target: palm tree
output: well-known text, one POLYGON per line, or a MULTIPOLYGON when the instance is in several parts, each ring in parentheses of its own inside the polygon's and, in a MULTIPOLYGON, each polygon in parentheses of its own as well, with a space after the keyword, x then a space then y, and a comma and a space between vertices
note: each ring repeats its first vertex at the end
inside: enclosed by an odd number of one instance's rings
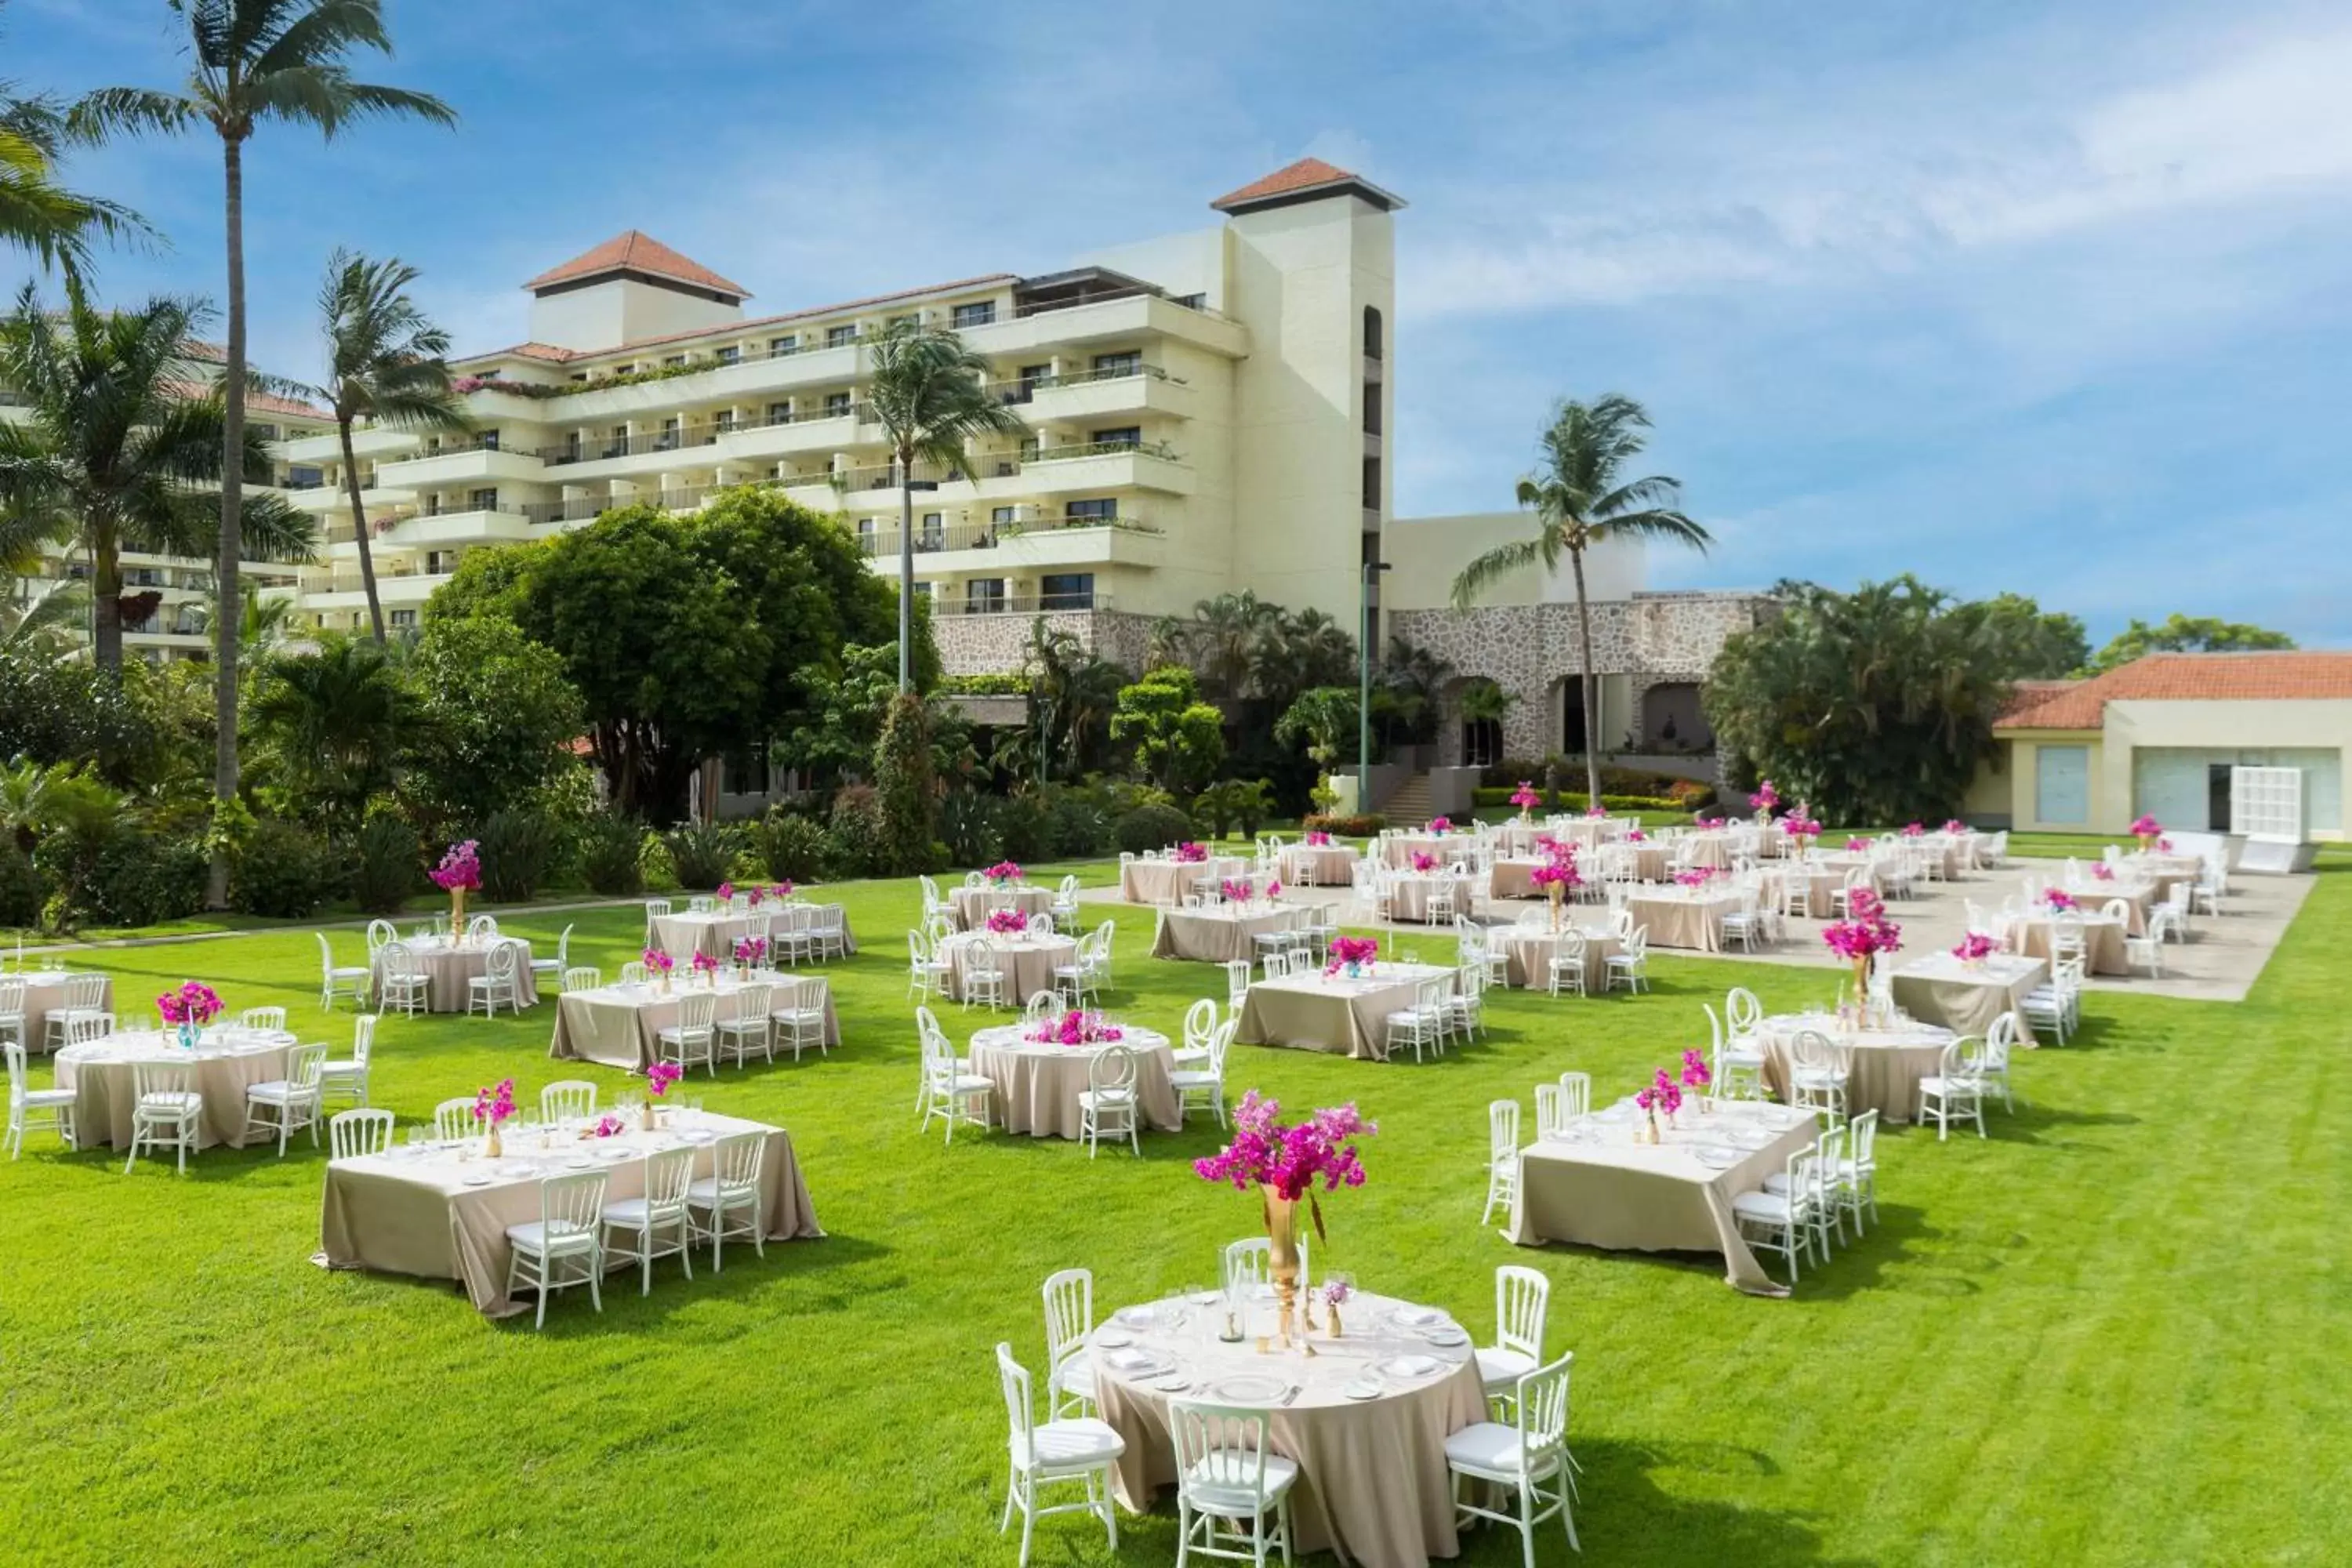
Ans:
POLYGON ((875 419, 884 426, 890 446, 901 499, 899 562, 898 686, 901 692, 912 691, 913 610, 912 470, 918 459, 931 462, 951 476, 967 465, 966 442, 987 435, 1022 435, 1028 427, 1016 411, 983 386, 987 362, 953 331, 917 321, 893 321, 875 343, 868 395, 875 419))
POLYGON ((119 205, 68 190, 58 184, 55 166, 66 138, 66 118, 55 100, 44 96, 19 98, 12 82, 0 79, 0 240, 33 253, 45 266, 57 266, 70 278, 88 268, 89 237, 93 233, 115 238, 145 237, 152 233, 135 214, 119 205))
POLYGON ((1208 692, 1227 701, 1238 701, 1249 694, 1251 680, 1267 632, 1278 626, 1283 612, 1279 606, 1259 599, 1251 589, 1220 595, 1197 603, 1185 641, 1196 656, 1195 666, 1208 692))
MULTIPOLYGON (((114 133, 178 133, 208 125, 223 148, 227 292, 226 395, 216 591, 222 612, 215 616, 216 707, 215 797, 225 806, 237 794, 238 648, 231 606, 237 604, 243 472, 233 458, 243 453, 247 386, 247 313, 243 226, 243 151, 258 124, 271 121, 312 126, 330 140, 348 123, 373 117, 412 116, 444 124, 455 122, 455 110, 430 94, 354 81, 345 58, 361 49, 393 54, 378 0, 167 0, 187 26, 185 48, 193 68, 179 93, 133 88, 102 89, 81 99, 68 115, 71 128, 91 141, 114 133)), ((215 908, 226 902, 228 867, 225 845, 214 855, 207 900, 215 908)))
POLYGON ((1588 796, 1600 799, 1594 668, 1583 555, 1612 537, 1668 541, 1705 552, 1713 540, 1703 527, 1674 508, 1679 500, 1679 481, 1661 475, 1622 480, 1623 466, 1643 450, 1651 421, 1637 401, 1612 393, 1588 405, 1570 400, 1561 402, 1540 442, 1540 471, 1518 480, 1518 504, 1534 511, 1538 524, 1534 536, 1496 547, 1470 562, 1453 581, 1452 596, 1455 609, 1466 610, 1483 591, 1508 574, 1539 564, 1548 574, 1567 553, 1573 572, 1578 614, 1588 796))
MULTIPOLYGON (((205 318, 200 306, 158 298, 135 310, 101 313, 75 288, 61 318, 44 310, 28 284, 0 325, 0 379, 13 385, 30 417, 0 427, 0 542, 63 541, 87 552, 91 564, 92 646, 99 667, 119 671, 122 660, 122 551, 191 556, 208 554, 216 524, 215 484, 221 479, 223 407, 216 391, 189 381, 186 345, 205 318)), ((239 526, 259 554, 299 558, 310 547, 310 524, 272 492, 245 498, 239 526)), ((257 439, 243 447, 246 462, 265 460, 257 439)))
POLYGON ((52 580, 36 586, 31 579, 19 576, 16 592, 0 603, 0 661, 14 657, 58 661, 78 656, 78 645, 71 634, 80 624, 89 598, 84 584, 68 580, 52 580))
POLYGON ((451 343, 447 333, 431 323, 405 291, 420 273, 396 258, 373 260, 339 248, 331 258, 319 300, 329 343, 330 377, 327 384, 308 390, 331 409, 336 419, 361 573, 374 640, 383 645, 385 636, 352 437, 354 424, 363 417, 374 426, 466 435, 472 427, 446 362, 451 343))
POLYGON ((331 826, 356 828, 371 796, 389 785, 407 705, 394 652, 382 643, 329 636, 314 652, 279 652, 258 660, 250 725, 307 800, 331 826))
POLYGON ((1050 776, 1058 757, 1069 777, 1082 776, 1116 707, 1118 691, 1129 682, 1125 669, 1089 652, 1072 630, 1049 628, 1045 616, 1034 619, 1024 667, 1029 684, 1032 738, 1036 752, 1036 772, 1041 782, 1050 776))

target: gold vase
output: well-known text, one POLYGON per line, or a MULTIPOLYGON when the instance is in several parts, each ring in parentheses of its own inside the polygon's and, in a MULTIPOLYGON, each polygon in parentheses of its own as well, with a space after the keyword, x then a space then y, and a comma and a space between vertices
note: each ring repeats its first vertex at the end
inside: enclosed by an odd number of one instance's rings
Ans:
POLYGON ((464 934, 466 918, 465 910, 465 889, 461 886, 453 886, 450 889, 452 910, 451 921, 451 933, 453 938, 460 937, 464 934))
POLYGON ((1262 1187, 1265 1207, 1265 1221, 1270 1243, 1269 1272, 1276 1290, 1279 1325, 1278 1340, 1286 1345, 1291 1342, 1297 1303, 1297 1285, 1299 1268, 1297 1231, 1297 1200, 1282 1198, 1272 1186, 1262 1187))
POLYGON ((494 1160, 502 1157, 502 1143, 499 1124, 493 1121, 489 1126, 486 1142, 486 1156, 494 1160))
POLYGON ((1327 1300, 1326 1307, 1328 1321, 1328 1335, 1335 1340, 1341 1338, 1343 1334, 1340 1310, 1337 1303, 1327 1300))
POLYGON ((1560 931, 1562 924, 1562 912, 1564 899, 1564 885, 1559 882, 1554 882, 1549 885, 1549 896, 1550 911, 1550 930, 1555 935, 1560 931))
POLYGON ((641 1125, 643 1131, 650 1133, 657 1131, 657 1106, 654 1099, 648 1097, 643 1104, 641 1125))

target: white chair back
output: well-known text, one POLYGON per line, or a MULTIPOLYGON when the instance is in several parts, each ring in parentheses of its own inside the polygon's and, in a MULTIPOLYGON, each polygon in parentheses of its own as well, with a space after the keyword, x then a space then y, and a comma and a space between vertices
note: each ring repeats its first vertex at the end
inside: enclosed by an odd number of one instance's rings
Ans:
POLYGON ((1544 1273, 1524 1266, 1499 1265, 1496 1272, 1497 1344, 1502 1349, 1525 1355, 1540 1363, 1549 1291, 1549 1279, 1544 1273))
POLYGON ((454 1098, 439 1102, 434 1112, 435 1135, 437 1142, 449 1142, 472 1137, 482 1128, 473 1115, 475 1101, 470 1098, 454 1098))
POLYGON ((1559 1082, 1562 1096, 1562 1115, 1568 1119, 1588 1115, 1591 1108, 1591 1076, 1582 1071, 1569 1071, 1561 1073, 1559 1082))
POLYGON ((390 1149, 395 1119, 393 1111, 378 1109, 356 1109, 340 1112, 330 1121, 331 1158, 337 1161, 384 1153, 390 1149))
POLYGON ((551 1122, 583 1121, 595 1114, 597 1100, 597 1084, 584 1080, 560 1080, 542 1087, 540 1099, 541 1121, 551 1122))

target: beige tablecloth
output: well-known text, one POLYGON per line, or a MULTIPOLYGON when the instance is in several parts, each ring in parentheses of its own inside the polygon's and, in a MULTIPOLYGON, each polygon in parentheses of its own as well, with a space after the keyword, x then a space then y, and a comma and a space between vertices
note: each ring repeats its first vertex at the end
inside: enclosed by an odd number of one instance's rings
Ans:
POLYGON ((1454 971, 1440 966, 1380 962, 1371 974, 1350 980, 1343 974, 1326 977, 1318 970, 1252 984, 1246 994, 1236 1037, 1243 1042, 1321 1050, 1360 1058, 1385 1059, 1386 1016, 1412 1007, 1420 983, 1444 975, 1451 983, 1454 971))
MULTIPOLYGON (((1550 989, 1550 963, 1560 949, 1562 937, 1543 927, 1513 926, 1491 931, 1486 941, 1506 957, 1507 984, 1530 989, 1550 989)), ((1622 951, 1622 945, 1612 931, 1603 927, 1582 927, 1586 941, 1584 954, 1584 976, 1588 994, 1598 994, 1606 984, 1606 959, 1622 951)))
MULTIPOLYGON (((1360 1290, 1343 1311, 1343 1333, 1336 1340, 1318 1331, 1312 1359, 1295 1350, 1258 1355, 1252 1331, 1239 1345, 1220 1342, 1221 1310, 1192 1304, 1188 1322, 1176 1327, 1171 1302, 1151 1308, 1154 1325, 1131 1329, 1133 1348, 1155 1352, 1202 1389, 1189 1397, 1239 1404, 1218 1394, 1219 1385, 1237 1376, 1276 1378, 1299 1388, 1291 1403, 1270 1407, 1268 1433, 1276 1451, 1296 1461, 1301 1473, 1290 1497, 1296 1554, 1331 1550, 1367 1568, 1415 1568, 1459 1553, 1444 1444, 1449 1435, 1488 1417, 1470 1345, 1438 1347, 1391 1321, 1395 1301, 1360 1290), (1347 1397, 1344 1387, 1407 1354, 1430 1357, 1438 1369, 1413 1378, 1382 1375, 1385 1393, 1362 1402, 1347 1397)), ((1114 1470, 1114 1492, 1129 1510, 1144 1510, 1176 1477, 1166 1402, 1151 1376, 1125 1377, 1104 1357, 1114 1352, 1098 1346, 1091 1351, 1102 1417, 1124 1437, 1127 1450, 1114 1470)), ((1270 1305, 1255 1315, 1270 1328, 1270 1305)))
POLYGON ((1813 1117, 1743 1101, 1723 1101, 1713 1114, 1704 1114, 1687 1100, 1677 1128, 1665 1129, 1659 1145, 1636 1142, 1639 1113, 1611 1124, 1590 1121, 1598 1142, 1540 1141, 1521 1151, 1519 1203, 1514 1212, 1510 1239, 1522 1246, 1559 1241, 1617 1250, 1717 1252, 1727 1259, 1727 1283, 1750 1293, 1780 1295, 1787 1290, 1772 1282, 1738 1232, 1731 1204, 1738 1194, 1761 1188, 1767 1176, 1784 1171, 1789 1157, 1811 1143, 1818 1133, 1813 1117), (1737 1163, 1719 1170, 1700 1163, 1696 1149, 1726 1140, 1732 1128, 1761 1127, 1773 1136, 1753 1152, 1742 1147, 1737 1163))
POLYGON ((2146 879, 2118 877, 2112 880, 2090 879, 2081 885, 2064 889, 2075 898, 2086 914, 2104 913, 2110 902, 2122 902, 2126 907, 2126 930, 2133 936, 2145 935, 2148 915, 2164 897, 2156 882, 2146 879))
POLYGON ((2050 966, 2042 959, 1997 954, 1985 961, 1981 969, 1969 969, 1949 952, 1938 952, 1906 963, 1892 972, 1891 987, 1894 1001, 1914 1018, 1947 1026, 1959 1034, 1981 1038, 1999 1015, 2015 1012, 2021 1045, 2035 1044, 2022 998, 2047 981, 2050 966))
POLYGON ((196 1145, 243 1147, 246 1124, 246 1090, 254 1084, 285 1079, 295 1037, 284 1032, 248 1032, 237 1028, 205 1042, 193 1053, 181 1049, 168 1034, 151 1032, 120 1035, 61 1048, 55 1056, 56 1087, 76 1092, 74 1118, 78 1143, 86 1148, 99 1142, 125 1149, 131 1142, 137 1061, 193 1061, 195 1068, 194 1089, 204 1101, 196 1145))
POLYGON ((1444 918, 1448 924, 1453 919, 1470 915, 1481 878, 1472 875, 1455 877, 1443 873, 1421 874, 1403 872, 1391 876, 1390 918, 1395 921, 1425 923, 1431 920, 1430 899, 1441 889, 1450 889, 1453 897, 1452 910, 1444 918))
POLYGON ((1690 891, 1677 886, 1631 892, 1623 906, 1632 915, 1637 928, 1646 928, 1650 948, 1674 948, 1712 952, 1722 950, 1722 918, 1738 910, 1741 903, 1738 895, 1727 891, 1706 889, 1690 891))
POLYGON ((1019 1006, 1038 992, 1051 993, 1057 988, 1054 970, 1076 963, 1076 942, 1071 938, 992 937, 971 933, 942 943, 940 951, 949 966, 945 994, 950 1000, 963 999, 963 976, 983 944, 1006 977, 1006 999, 1009 1005, 1019 1006))
POLYGON ((1866 857, 1842 855, 1819 860, 1788 859, 1762 868, 1759 872, 1762 892, 1759 906, 1785 910, 1786 887, 1790 880, 1800 880, 1805 885, 1803 913, 1811 918, 1828 920, 1838 914, 1835 895, 1852 870, 1858 868, 1866 871, 1863 883, 1874 891, 1883 891, 1877 874, 1866 857))
POLYGON ((1730 834, 1721 831, 1700 831, 1685 835, 1678 843, 1681 862, 1685 865, 1727 869, 1731 866, 1734 856, 1734 841, 1730 834))
MULTIPOLYGON (((2082 919, 2086 973, 2127 976, 2131 973, 2126 938, 2126 923, 2101 913, 2085 913, 2082 919)), ((2010 944, 2015 952, 2028 958, 2050 959, 2054 921, 2044 914, 2014 919, 2010 925, 2010 944)))
POLYGON ((1947 880, 1959 880, 1976 867, 1978 837, 1975 833, 1951 834, 1937 831, 1925 835, 1916 842, 1918 847, 1938 858, 1940 874, 1947 880))
MULTIPOLYGON (((468 981, 486 973, 489 942, 481 940, 457 946, 443 938, 419 942, 411 939, 408 943, 418 965, 427 976, 427 1010, 436 1013, 462 1013, 467 1010, 468 981)), ((534 1006, 538 999, 536 979, 530 968, 531 950, 526 940, 501 937, 494 940, 516 946, 515 990, 521 1007, 534 1006)), ((371 995, 380 995, 383 972, 383 958, 380 951, 371 958, 371 995)))
MULTIPOLYGON (((1491 865, 1488 897, 1493 900, 1543 900, 1549 897, 1548 889, 1532 881, 1533 872, 1549 862, 1541 857, 1497 858, 1491 865)), ((1580 873, 1589 868, 1580 864, 1580 873)))
POLYGON ((949 895, 953 921, 958 931, 968 931, 984 930, 988 915, 996 910, 1012 909, 1026 916, 1050 913, 1054 900, 1054 889, 1024 882, 1002 888, 957 887, 949 895))
POLYGON ((1424 833, 1404 834, 1379 840, 1380 853, 1384 864, 1393 869, 1410 870, 1415 852, 1433 856, 1437 867, 1443 868, 1465 853, 1475 844, 1475 836, 1466 832, 1450 832, 1442 836, 1424 833))
MULTIPOLYGON (((23 980, 26 984, 24 1007, 25 1026, 22 1042, 29 1055, 39 1055, 47 1049, 47 1025, 49 1013, 64 1005, 66 981, 73 971, 26 971, 10 977, 23 980)), ((111 977, 100 976, 103 983, 99 1005, 103 1012, 113 1009, 113 992, 111 977)))
POLYGON ((1276 864, 1284 880, 1307 886, 1348 885, 1352 880, 1353 868, 1361 858, 1360 850, 1349 845, 1310 846, 1301 844, 1286 847, 1281 851, 1276 864))
MULTIPOLYGON (((1088 1089, 1091 1063, 1105 1047, 1072 1047, 1024 1038, 1033 1026, 1024 1024, 984 1027, 971 1037, 971 1070, 992 1080, 992 1110, 1011 1133, 1077 1139, 1081 1129, 1080 1094, 1088 1089)), ((1123 1043, 1136 1054, 1136 1089, 1143 1124, 1160 1131, 1176 1131, 1181 1126, 1178 1097, 1169 1077, 1173 1069, 1172 1049, 1166 1037, 1150 1029, 1123 1026, 1123 1043)))
MULTIPOLYGON (((530 1310, 507 1294, 511 1252, 504 1227, 541 1218, 540 1179, 573 1173, 565 1162, 583 1150, 624 1148, 630 1157, 595 1163, 608 1172, 607 1203, 644 1194, 645 1155, 677 1145, 680 1131, 722 1136, 753 1130, 768 1134, 761 1172, 761 1224, 767 1239, 786 1240, 823 1237, 786 1131, 719 1114, 664 1112, 664 1131, 651 1135, 634 1131, 614 1140, 576 1140, 558 1150, 514 1147, 495 1163, 473 1153, 479 1140, 467 1140, 466 1153, 436 1149, 415 1155, 404 1145, 387 1153, 330 1163, 325 1181, 318 1264, 462 1282, 474 1305, 488 1316, 503 1317, 530 1310), (488 1184, 467 1186, 467 1174, 491 1173, 488 1184)), ((724 1251, 740 1268, 751 1259, 749 1244, 730 1242, 724 1251)), ((713 1157, 707 1146, 697 1154, 696 1176, 709 1176, 713 1157)), ((698 1278, 710 1255, 705 1242, 695 1258, 698 1278)), ((676 1270, 674 1259, 656 1273, 676 1270)))
POLYGON ((2184 881, 2193 883, 2202 875, 2202 863, 2198 857, 2156 853, 2145 855, 2134 853, 2124 856, 2118 868, 2120 872, 2148 881, 2153 886, 2155 898, 2159 900, 2170 898, 2174 886, 2184 881))
POLYGON ((1841 1033, 1835 1017, 1788 1016, 1765 1018, 1759 1031, 1766 1056, 1763 1081, 1782 1101, 1794 1101, 1790 1085, 1795 1036, 1808 1027, 1822 1035, 1847 1070, 1847 1105, 1849 1117, 1876 1109, 1885 1123, 1909 1122, 1916 1105, 1918 1079, 1937 1072, 1943 1049, 1954 1037, 1952 1030, 1932 1025, 1841 1033))
MULTIPOLYGON (((677 1025, 682 997, 695 987, 688 981, 674 978, 667 994, 653 982, 612 985, 559 995, 550 1058, 561 1059, 583 1059, 631 1070, 643 1070, 656 1060, 659 1031, 677 1025)), ((824 1037, 828 1046, 840 1044, 840 1030, 829 984, 822 978, 779 975, 771 984, 814 988, 821 996, 824 1016, 824 1037)), ((729 976, 719 983, 719 1019, 731 1017, 740 984, 729 976)), ((772 996, 771 1012, 782 1005, 782 995, 772 996)))
POLYGON ((1302 908, 1255 904, 1247 906, 1162 910, 1151 950, 1154 958, 1211 962, 1255 961, 1260 952, 1254 939, 1263 933, 1301 929, 1307 923, 1308 912, 1302 908))
POLYGON ((1124 901, 1139 904, 1171 906, 1180 904, 1184 895, 1202 890, 1199 885, 1204 879, 1212 889, 1227 880, 1250 876, 1254 863, 1248 858, 1234 857, 1213 857, 1199 861, 1180 861, 1163 858, 1140 858, 1121 863, 1120 897, 1124 901))
POLYGON ((768 902, 755 910, 679 913, 656 919, 654 928, 656 945, 682 964, 698 952, 725 962, 733 962, 735 943, 772 920, 778 930, 783 929, 788 912, 824 910, 840 912, 844 952, 853 955, 858 949, 847 924, 845 906, 768 902))

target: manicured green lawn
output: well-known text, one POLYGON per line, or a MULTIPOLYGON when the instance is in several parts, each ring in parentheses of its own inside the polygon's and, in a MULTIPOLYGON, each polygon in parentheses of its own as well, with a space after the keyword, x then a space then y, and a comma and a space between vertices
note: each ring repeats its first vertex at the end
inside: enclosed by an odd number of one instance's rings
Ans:
MULTIPOLYGON (((0 1536, 9 1561, 171 1563, 713 1562, 862 1565, 1012 1563, 997 1530, 1004 1422, 990 1352, 1003 1338, 1034 1366, 1043 1355, 1037 1286, 1057 1266, 1093 1267, 1101 1309, 1213 1277, 1218 1247, 1253 1228, 1249 1200, 1191 1176, 1214 1129, 1148 1138, 1143 1161, 1005 1137, 917 1138, 901 932, 916 904, 910 882, 845 889, 866 954, 833 973, 846 1043, 831 1059, 721 1075, 709 1102, 790 1127, 828 1239, 731 1256, 723 1275, 557 1303, 545 1331, 481 1320, 452 1287, 314 1268, 322 1155, 206 1151, 187 1176, 37 1139, 0 1184, 0 1536)), ((1333 1202, 1318 1267, 1349 1268, 1376 1289, 1441 1302, 1488 1333, 1496 1264, 1532 1261, 1554 1277, 1550 1343, 1574 1350, 1585 1561, 1643 1563, 2336 1563, 2351 1557, 2352 1295, 2343 1261, 2352 1099, 2338 1090, 2352 880, 2336 862, 2248 1003, 2234 1007, 2095 993, 2080 1045, 2026 1057, 2017 1076, 2030 1104, 1984 1142, 1895 1133, 1881 1143, 1883 1226, 1784 1302, 1737 1296, 1711 1260, 1514 1249, 1478 1226, 1486 1102, 1575 1066, 1616 1093, 1706 1034, 1697 1004, 1738 979, 1780 1007, 1822 994, 1830 972, 1659 959, 1654 995, 1580 1002, 1499 998, 1491 1040, 1423 1068, 1244 1047, 1230 1076, 1298 1106, 1354 1097, 1380 1121, 1368 1186, 1333 1202)), ((520 1021, 388 1020, 380 1037, 375 1100, 407 1116, 509 1072, 528 1097, 552 1077, 549 1005, 520 1021)), ((189 973, 216 982, 234 1006, 283 1001, 304 1030, 346 1044, 351 1016, 320 1016, 307 932, 98 952, 128 1007, 189 973)), ((1221 973, 1140 958, 1150 916, 1123 911, 1117 1008, 1164 1028, 1221 973)), ((573 958, 614 968, 637 946, 633 912, 582 916, 573 958)), ((1041 1564, 1105 1561, 1101 1536, 1073 1518, 1041 1526, 1041 1564)), ((1173 1562, 1172 1511, 1125 1521, 1120 1563, 1173 1562)), ((1465 1562, 1516 1563, 1514 1540, 1475 1537, 1465 1562)), ((551 951, 555 920, 512 922, 551 951)), ((946 1012, 960 1040, 982 1017, 946 1012)))

